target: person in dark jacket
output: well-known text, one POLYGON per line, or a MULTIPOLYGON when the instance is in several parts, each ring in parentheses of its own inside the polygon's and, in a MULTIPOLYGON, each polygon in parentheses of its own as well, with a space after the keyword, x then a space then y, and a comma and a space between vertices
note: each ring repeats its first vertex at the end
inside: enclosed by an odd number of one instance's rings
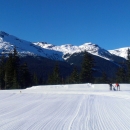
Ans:
POLYGON ((110 91, 112 90, 112 85, 113 87, 112 83, 109 83, 110 91))

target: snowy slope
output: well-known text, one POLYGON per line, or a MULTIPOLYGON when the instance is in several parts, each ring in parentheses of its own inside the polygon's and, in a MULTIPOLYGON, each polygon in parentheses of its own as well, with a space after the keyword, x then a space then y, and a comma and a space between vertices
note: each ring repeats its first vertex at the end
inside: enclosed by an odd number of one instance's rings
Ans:
POLYGON ((29 55, 36 56, 41 56, 46 57, 50 59, 59 60, 63 60, 69 58, 72 54, 76 53, 80 53, 81 52, 86 51, 92 54, 103 58, 109 60, 113 60, 112 57, 113 54, 118 56, 125 57, 126 59, 127 49, 128 48, 122 48, 114 50, 110 50, 108 51, 95 44, 88 42, 90 43, 85 43, 79 46, 75 46, 75 45, 68 44, 57 46, 50 44, 46 42, 34 42, 34 43, 23 40, 16 37, 8 34, 2 31, 0 31, 0 53, 8 53, 12 51, 13 51, 14 46, 15 46, 20 55, 23 56, 29 55))
POLYGON ((100 85, 101 84, 95 85, 88 84, 84 85, 78 84, 79 85, 56 86, 51 86, 50 85, 48 89, 47 86, 43 86, 33 87, 29 89, 23 90, 16 90, 0 90, 0 130, 130 130, 130 91, 129 84, 121 84, 121 91, 109 91, 109 86, 104 84, 100 85), (60 86, 65 89, 63 93, 57 93, 60 86), (55 88, 57 91, 53 91, 55 88))
POLYGON ((84 43, 84 44, 79 46, 75 46, 70 44, 60 45, 62 46, 56 46, 51 44, 40 42, 36 42, 38 43, 33 43, 36 45, 41 47, 42 48, 53 50, 63 52, 63 58, 64 56, 64 55, 69 54, 68 57, 64 58, 66 59, 70 57, 70 55, 75 54, 73 53, 78 53, 86 51, 94 55, 95 55, 99 56, 108 60, 111 60, 111 53, 110 53, 106 50, 102 48, 95 44, 91 43, 84 43))
POLYGON ((127 54, 128 48, 130 49, 130 47, 125 47, 123 48, 121 48, 113 50, 109 50, 110 53, 124 58, 127 59, 127 54))
POLYGON ((14 45, 21 56, 30 55, 37 56, 35 55, 46 57, 52 59, 58 60, 62 60, 67 58, 71 55, 75 53, 79 53, 85 51, 86 51, 94 55, 96 55, 106 59, 111 60, 111 52, 110 54, 107 50, 103 49, 97 45, 95 44, 90 43, 86 43, 82 45, 78 46, 76 46, 69 44, 58 46, 53 45, 45 42, 40 42, 32 43, 18 38, 14 36, 8 34, 4 32, 0 31, 0 53, 8 53, 12 51, 14 47, 14 45), (64 58, 64 55, 68 54, 69 54, 68 57, 64 58))
POLYGON ((44 49, 38 46, 36 46, 30 42, 23 40, 20 39, 14 36, 13 36, 1 31, 0 34, 0 53, 8 53, 14 50, 13 49, 15 46, 17 50, 21 56, 31 55, 34 56, 38 56, 36 55, 46 57, 48 58, 58 60, 56 59, 61 60, 62 60, 62 53, 58 51, 46 49, 44 49))

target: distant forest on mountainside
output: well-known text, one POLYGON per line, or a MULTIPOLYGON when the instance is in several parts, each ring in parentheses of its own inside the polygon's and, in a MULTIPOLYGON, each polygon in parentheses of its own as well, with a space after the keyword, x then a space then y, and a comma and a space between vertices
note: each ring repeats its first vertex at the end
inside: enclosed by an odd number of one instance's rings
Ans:
MULTIPOLYGON (((25 88, 37 85, 47 85, 62 84, 66 84, 97 83, 106 83, 113 82, 126 83, 130 83, 130 51, 128 48, 128 60, 120 65, 116 71, 115 75, 113 77, 109 76, 108 77, 105 71, 100 74, 101 75, 97 74, 98 70, 95 69, 96 65, 96 63, 94 59, 90 53, 86 52, 82 53, 83 59, 82 57, 81 65, 79 66, 75 64, 71 65, 68 63, 64 61, 56 61, 41 57, 35 57, 31 56, 25 57, 20 57, 15 47, 13 51, 13 52, 8 54, 8 56, 2 55, 1 54, 0 63, 0 89, 25 89, 25 88)), ((99 65, 102 67, 102 64, 99 65)))

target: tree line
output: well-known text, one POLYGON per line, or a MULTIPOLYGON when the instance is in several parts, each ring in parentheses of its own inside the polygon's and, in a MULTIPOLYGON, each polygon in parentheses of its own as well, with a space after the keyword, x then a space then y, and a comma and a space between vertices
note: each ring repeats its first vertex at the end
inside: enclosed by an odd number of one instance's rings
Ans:
POLYGON ((50 78, 48 83, 50 84, 63 84, 61 83, 70 84, 89 83, 113 83, 111 82, 116 83, 114 82, 123 83, 130 83, 130 49, 128 49, 127 54, 127 58, 126 62, 121 63, 119 64, 115 74, 113 77, 108 77, 107 73, 106 72, 102 72, 102 75, 99 77, 94 76, 96 65, 96 64, 91 54, 85 51, 84 53, 83 60, 81 65, 81 69, 79 72, 78 69, 75 67, 74 67, 72 72, 64 81, 63 83, 63 80, 60 81, 61 78, 60 73, 58 67, 58 66, 55 68, 53 73, 50 78), (59 83, 57 82, 58 81, 59 81, 59 83), (57 81, 56 80, 57 79, 57 81))
POLYGON ((93 76, 95 64, 94 59, 93 59, 91 54, 87 52, 84 52, 84 55, 81 67, 81 70, 79 71, 76 66, 73 69, 72 73, 65 78, 63 78, 60 72, 59 66, 58 63, 56 63, 53 70, 51 74, 48 74, 48 78, 45 80, 44 81, 35 74, 36 73, 32 74, 28 68, 28 67, 27 63, 20 64, 20 59, 17 51, 15 47, 13 51, 13 52, 8 54, 8 56, 6 56, 2 55, 0 59, 0 89, 23 89, 34 85, 38 85, 51 84, 49 85, 58 84, 69 84, 88 83, 106 83, 113 82, 126 83, 130 83, 130 51, 128 48, 128 54, 126 63, 122 63, 119 67, 116 73, 116 76, 112 78, 108 77, 106 73, 104 72, 103 72, 101 77, 95 77, 93 76))
POLYGON ((7 57, 3 55, 1 56, 0 63, 0 88, 3 89, 22 89, 26 88, 26 87, 31 85, 31 81, 30 72, 29 72, 27 64, 25 63, 21 65, 20 66, 20 61, 17 50, 16 49, 15 47, 13 51, 13 52, 8 54, 8 56, 7 57))

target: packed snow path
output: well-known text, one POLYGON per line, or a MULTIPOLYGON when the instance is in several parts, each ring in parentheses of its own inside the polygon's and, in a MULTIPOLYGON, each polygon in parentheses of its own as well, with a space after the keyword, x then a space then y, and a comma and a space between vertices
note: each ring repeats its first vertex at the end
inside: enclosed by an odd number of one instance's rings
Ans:
POLYGON ((84 94, 55 94, 33 93, 23 93, 25 92, 20 93, 13 91, 8 93, 7 91, 5 92, 0 92, 0 130, 130 130, 130 91, 122 91, 92 92, 84 94))

